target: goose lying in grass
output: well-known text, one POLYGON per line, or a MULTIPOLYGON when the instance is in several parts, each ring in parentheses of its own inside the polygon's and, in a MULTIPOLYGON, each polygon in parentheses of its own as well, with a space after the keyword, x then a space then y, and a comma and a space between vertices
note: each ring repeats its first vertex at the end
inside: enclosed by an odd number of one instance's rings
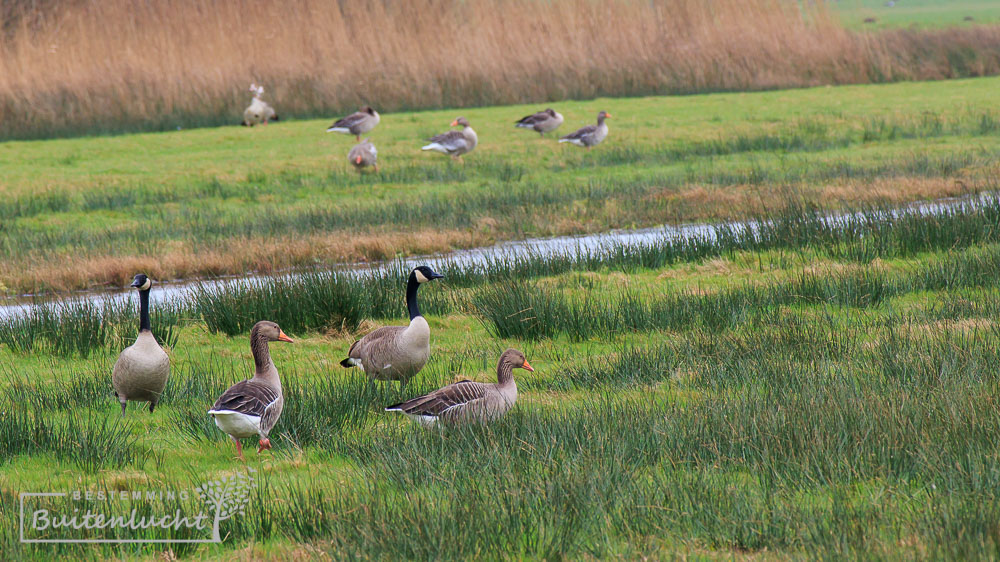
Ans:
POLYGON ((430 428, 441 422, 449 423, 486 422, 498 419, 508 412, 513 406, 517 398, 517 388, 513 376, 513 369, 518 368, 534 371, 521 351, 514 349, 508 349, 501 355, 497 368, 497 384, 482 383, 465 380, 449 385, 430 393, 407 401, 387 407, 385 411, 397 411, 403 413, 424 427, 430 428))
POLYGON ((589 125, 561 138, 559 143, 568 142, 578 146, 585 147, 589 150, 590 148, 599 144, 605 139, 608 133, 608 127, 604 120, 612 116, 602 110, 598 115, 596 125, 589 125))
POLYGON ((398 380, 405 383, 422 369, 429 357, 429 327, 426 320, 420 313, 417 301, 417 292, 421 284, 444 277, 427 266, 419 266, 411 271, 407 283, 406 302, 409 313, 410 321, 409 326, 388 326, 379 328, 364 336, 350 347, 348 357, 340 362, 344 368, 359 367, 373 380, 398 380))
POLYGON ((280 417, 283 407, 283 394, 278 372, 273 364, 269 351, 269 342, 275 341, 294 342, 274 322, 260 321, 252 328, 250 336, 251 348, 255 364, 255 375, 250 379, 236 383, 223 393, 208 412, 214 419, 215 424, 235 442, 239 459, 244 460, 240 439, 255 436, 259 437, 258 453, 271 447, 268 435, 280 417))
POLYGON ((325 130, 328 132, 336 132, 346 134, 351 134, 356 136, 356 140, 360 142, 360 135, 364 134, 374 129, 380 121, 380 115, 374 109, 369 106, 364 106, 359 111, 338 120, 325 130))
POLYGON ((559 127, 563 122, 563 116, 550 108, 543 111, 524 117, 515 123, 515 127, 530 129, 538 132, 543 138, 545 133, 553 131, 559 127))
POLYGON ((258 124, 266 125, 271 119, 276 121, 279 119, 272 107, 261 99, 264 88, 251 83, 250 90, 254 95, 250 105, 245 109, 243 117, 242 125, 252 127, 258 124))
POLYGON ((149 294, 152 282, 146 275, 141 273, 134 276, 131 286, 138 289, 140 305, 140 328, 135 343, 122 351, 112 370, 112 384, 121 405, 122 415, 125 415, 127 401, 149 402, 149 410, 152 414, 162 394, 169 376, 170 366, 169 358, 151 333, 149 310, 149 294))
POLYGON ((375 172, 378 172, 377 155, 377 150, 368 137, 350 149, 348 156, 349 161, 360 173, 365 167, 372 166, 375 172))
POLYGON ((451 123, 451 127, 458 126, 462 126, 462 131, 450 131, 435 136, 429 139, 430 143, 422 147, 422 150, 431 150, 440 152, 452 156, 452 158, 457 159, 464 154, 472 151, 478 145, 478 138, 476 133, 471 127, 468 121, 463 117, 459 117, 451 123))

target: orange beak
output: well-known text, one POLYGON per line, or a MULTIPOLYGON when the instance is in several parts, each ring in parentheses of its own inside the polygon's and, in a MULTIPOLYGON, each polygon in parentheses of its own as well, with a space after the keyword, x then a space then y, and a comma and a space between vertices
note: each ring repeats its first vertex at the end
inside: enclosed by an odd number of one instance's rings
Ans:
POLYGON ((452 126, 458 126, 458 124, 457 120, 455 120, 449 125, 452 126))
POLYGON ((534 371, 533 367, 529 364, 527 360, 526 359, 521 367, 530 372, 534 372, 534 371))
POLYGON ((610 118, 613 116, 609 113, 606 113, 606 118, 610 118))
POLYGON ((293 343, 295 342, 282 331, 280 329, 279 332, 278 341, 289 342, 289 343, 293 343))
POLYGON ((356 157, 356 163, 359 164, 361 163, 362 159, 362 158, 360 155, 356 157))

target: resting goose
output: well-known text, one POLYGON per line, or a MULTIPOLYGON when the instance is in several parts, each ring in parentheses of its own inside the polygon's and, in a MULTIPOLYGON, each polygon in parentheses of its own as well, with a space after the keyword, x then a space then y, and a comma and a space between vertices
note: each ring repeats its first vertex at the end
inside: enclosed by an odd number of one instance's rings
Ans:
POLYGON ((251 84, 250 89, 254 96, 250 105, 245 109, 243 119, 243 125, 252 127, 257 124, 261 124, 266 125, 269 120, 279 120, 273 108, 259 97, 264 93, 264 87, 251 84))
POLYGON ((608 127, 604 120, 611 117, 611 115, 602 110, 598 115, 597 125, 589 125, 561 138, 559 142, 568 142, 578 146, 590 148, 599 144, 605 139, 608 133, 608 127))
POLYGON ((149 294, 152 282, 146 275, 141 273, 134 276, 131 286, 138 289, 140 304, 140 329, 135 343, 122 351, 113 368, 112 375, 112 383, 121 405, 122 415, 125 415, 127 401, 149 402, 149 410, 152 414, 169 378, 170 363, 169 358, 151 332, 149 310, 149 294))
POLYGON ((524 117, 515 123, 515 127, 520 128, 532 129, 537 132, 543 137, 545 133, 553 131, 559 127, 563 122, 563 116, 550 108, 543 111, 524 117))
POLYGON ((260 321, 253 326, 250 336, 251 348, 255 363, 255 373, 253 378, 236 383, 223 393, 208 412, 214 419, 216 425, 235 442, 239 459, 244 460, 240 439, 255 436, 259 437, 258 453, 271 447, 268 435, 280 417, 283 406, 283 397, 279 374, 271 360, 268 343, 272 341, 294 342, 280 328, 276 323, 268 321, 260 321))
POLYGON ((497 384, 482 383, 465 380, 446 386, 431 393, 397 404, 387 407, 385 411, 400 411, 426 428, 434 427, 438 422, 452 423, 474 422, 484 422, 499 419, 512 408, 517 398, 517 388, 513 376, 513 369, 518 368, 534 371, 522 353, 515 349, 508 349, 501 355, 497 368, 497 384))
POLYGON ((375 146, 371 143, 369 138, 365 138, 363 141, 351 148, 348 155, 348 159, 353 166, 360 172, 367 166, 372 166, 375 172, 378 172, 377 153, 375 146))
POLYGON ((420 266, 412 270, 408 278, 406 300, 410 318, 409 326, 388 326, 379 328, 364 336, 350 347, 348 357, 340 363, 345 368, 358 366, 373 380, 398 380, 405 383, 422 369, 429 357, 429 326, 419 310, 417 302, 417 291, 421 284, 444 277, 427 266, 420 266))
POLYGON ((472 151, 476 146, 478 142, 478 138, 476 133, 471 127, 468 121, 463 117, 459 117, 451 123, 451 127, 460 126, 464 128, 460 131, 450 131, 435 136, 429 139, 430 144, 423 146, 422 150, 432 150, 447 154, 457 159, 464 154, 472 151))
POLYGON ((364 106, 359 111, 338 120, 325 130, 328 132, 336 132, 346 134, 351 134, 356 136, 356 140, 360 142, 360 135, 368 132, 374 129, 380 121, 380 115, 374 109, 369 106, 364 106))

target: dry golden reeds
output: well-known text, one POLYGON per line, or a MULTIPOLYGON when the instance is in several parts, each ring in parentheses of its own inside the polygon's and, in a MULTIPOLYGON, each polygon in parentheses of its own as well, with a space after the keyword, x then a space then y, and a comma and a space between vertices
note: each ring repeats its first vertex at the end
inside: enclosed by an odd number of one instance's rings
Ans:
POLYGON ((384 111, 627 95, 784 87, 988 74, 1000 71, 1000 27, 974 27, 952 30, 861 33, 845 30, 820 3, 809 8, 782 0, 608 0, 479 0, 469 3, 453 0, 221 1, 50 0, 7 10, 0 43, 0 138, 26 137, 236 123, 249 98, 247 85, 261 82, 282 116, 332 116, 367 102, 384 111))

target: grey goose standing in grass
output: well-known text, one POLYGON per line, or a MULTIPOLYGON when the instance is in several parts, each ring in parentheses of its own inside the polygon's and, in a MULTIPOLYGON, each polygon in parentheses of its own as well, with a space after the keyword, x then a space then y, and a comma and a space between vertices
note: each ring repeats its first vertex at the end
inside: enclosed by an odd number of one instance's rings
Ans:
POLYGON ((497 368, 497 383, 491 384, 462 380, 420 397, 387 407, 385 411, 400 411, 426 428, 433 427, 440 422, 450 423, 485 422, 500 418, 512 408, 517 398, 517 388, 513 376, 513 369, 518 368, 534 371, 521 351, 514 349, 508 349, 501 355, 497 368))
POLYGON ((546 110, 524 117, 515 123, 515 127, 531 129, 539 133, 543 137, 545 133, 553 131, 559 127, 563 122, 563 116, 551 108, 546 109, 546 110))
POLYGON ((366 167, 370 166, 378 173, 377 154, 377 150, 368 137, 363 141, 351 148, 348 155, 349 162, 360 172, 366 167))
POLYGON ((457 159, 464 154, 472 151, 478 145, 478 138, 476 133, 471 127, 468 121, 463 117, 459 117, 451 123, 452 127, 459 126, 463 127, 461 131, 450 131, 435 136, 429 139, 430 143, 422 147, 422 150, 431 150, 440 152, 452 156, 452 158, 457 159))
POLYGON ((152 282, 146 275, 141 273, 134 276, 131 286, 138 289, 140 305, 140 328, 135 343, 122 351, 112 370, 112 382, 115 393, 121 404, 122 415, 125 416, 127 401, 148 402, 151 414, 162 394, 169 376, 170 361, 168 356, 157 342, 151 331, 149 311, 149 294, 152 282))
POLYGON ((239 459, 244 460, 240 438, 259 436, 258 453, 271 447, 268 435, 280 417, 283 407, 283 395, 279 375, 271 359, 268 342, 276 341, 293 342, 280 328, 276 323, 268 321, 260 321, 252 328, 250 336, 250 345, 255 364, 255 372, 253 378, 236 383, 223 393, 208 412, 214 419, 216 425, 235 442, 239 459))
POLYGON ((346 134, 351 134, 356 136, 356 140, 360 142, 360 135, 368 132, 374 129, 380 121, 380 115, 374 109, 369 106, 364 106, 359 111, 338 120, 325 130, 328 132, 336 132, 346 134))
POLYGON ((387 326, 376 329, 355 342, 349 349, 348 357, 341 362, 342 367, 349 368, 358 366, 373 380, 398 380, 405 383, 422 369, 429 357, 429 327, 426 320, 420 313, 417 301, 417 292, 421 284, 444 277, 427 266, 419 266, 411 271, 407 283, 406 302, 410 319, 409 326, 387 326))
POLYGON ((605 139, 608 133, 608 127, 604 120, 612 116, 608 113, 602 110, 598 115, 596 125, 589 125, 561 138, 559 142, 568 142, 578 146, 585 147, 589 150, 590 148, 599 144, 605 139))
POLYGON ((266 125, 271 119, 276 121, 279 119, 274 109, 267 103, 262 100, 260 96, 264 93, 264 88, 252 83, 249 89, 254 95, 250 105, 245 109, 243 117, 242 125, 252 127, 258 124, 266 125))

